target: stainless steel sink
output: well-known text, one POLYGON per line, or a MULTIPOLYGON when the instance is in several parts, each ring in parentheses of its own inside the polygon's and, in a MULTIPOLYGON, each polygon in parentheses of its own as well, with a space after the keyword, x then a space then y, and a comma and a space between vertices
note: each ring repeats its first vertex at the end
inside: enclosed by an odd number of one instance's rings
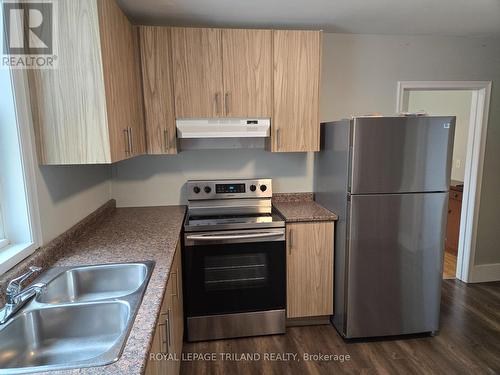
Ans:
POLYGON ((137 263, 51 269, 34 281, 47 283, 46 291, 30 302, 5 324, 0 326, 0 374, 14 374, 106 365, 117 360, 121 354, 154 266, 153 262, 137 263))
POLYGON ((38 302, 51 304, 60 303, 94 301, 121 297, 133 293, 141 287, 148 273, 148 269, 145 263, 132 263, 130 264, 118 264, 81 267, 68 270, 62 273, 47 284, 46 291, 37 297, 38 302))

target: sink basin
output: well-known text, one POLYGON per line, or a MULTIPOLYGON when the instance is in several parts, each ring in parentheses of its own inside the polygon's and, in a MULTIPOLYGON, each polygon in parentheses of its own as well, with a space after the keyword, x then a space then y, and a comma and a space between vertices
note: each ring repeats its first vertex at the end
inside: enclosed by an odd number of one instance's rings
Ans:
POLYGON ((93 304, 57 306, 33 310, 22 313, 9 322, 0 332, 0 373, 8 373, 21 372, 37 366, 37 371, 43 371, 43 366, 49 366, 58 365, 58 368, 63 368, 69 363, 77 364, 78 362, 90 360, 103 355, 107 356, 104 363, 114 361, 119 353, 111 350, 125 330, 131 314, 129 303, 124 302, 105 302, 93 304))
POLYGON ((52 304, 75 302, 96 301, 105 299, 118 298, 131 294, 138 290, 145 281, 148 273, 148 269, 146 265, 142 263, 129 263, 125 264, 116 264, 89 266, 70 269, 57 276, 52 280, 48 282, 45 292, 41 294, 37 297, 37 301, 41 303, 52 304))
POLYGON ((154 262, 148 262, 98 265, 79 267, 62 267, 50 269, 34 281, 47 284, 45 290, 34 299, 29 302, 6 323, 0 326, 0 374, 14 374, 100 366, 112 363, 119 358, 133 323, 154 266, 154 262))

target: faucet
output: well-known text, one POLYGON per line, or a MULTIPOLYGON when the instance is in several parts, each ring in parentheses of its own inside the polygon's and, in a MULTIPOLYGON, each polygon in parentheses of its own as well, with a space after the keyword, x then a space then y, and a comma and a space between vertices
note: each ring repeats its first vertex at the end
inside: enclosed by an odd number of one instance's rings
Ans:
POLYGON ((6 289, 6 303, 3 309, 0 310, 0 325, 5 323, 18 311, 34 296, 43 291, 46 285, 45 283, 36 283, 31 285, 25 289, 22 289, 22 283, 32 276, 34 274, 42 270, 42 267, 31 266, 28 272, 10 281, 6 289))

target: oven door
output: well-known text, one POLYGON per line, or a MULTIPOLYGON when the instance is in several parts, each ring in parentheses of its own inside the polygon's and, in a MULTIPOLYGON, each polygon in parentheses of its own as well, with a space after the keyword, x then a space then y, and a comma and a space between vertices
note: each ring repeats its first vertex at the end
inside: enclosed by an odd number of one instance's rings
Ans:
POLYGON ((240 230, 211 232, 186 233, 183 257, 183 268, 186 316, 190 317, 284 309, 286 302, 286 270, 285 233, 284 228, 270 228, 266 229, 240 230))

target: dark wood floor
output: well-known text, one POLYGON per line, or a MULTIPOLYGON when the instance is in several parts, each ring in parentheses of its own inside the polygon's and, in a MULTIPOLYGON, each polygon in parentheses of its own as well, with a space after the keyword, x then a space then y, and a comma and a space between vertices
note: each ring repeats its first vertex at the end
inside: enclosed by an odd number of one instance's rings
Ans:
POLYGON ((443 285, 440 333, 435 337, 422 336, 384 341, 345 342, 330 325, 288 328, 286 335, 215 341, 191 344, 185 343, 183 351, 187 353, 217 353, 217 361, 182 361, 181 374, 331 374, 500 374, 500 282, 467 285, 456 280, 444 280, 443 285), (296 353, 300 361, 276 362, 266 360, 254 361, 222 361, 219 352, 238 354, 274 352, 279 353, 285 352, 296 353), (308 362, 301 359, 304 353, 321 353, 325 354, 350 355, 350 360, 342 363, 338 361, 308 362))

